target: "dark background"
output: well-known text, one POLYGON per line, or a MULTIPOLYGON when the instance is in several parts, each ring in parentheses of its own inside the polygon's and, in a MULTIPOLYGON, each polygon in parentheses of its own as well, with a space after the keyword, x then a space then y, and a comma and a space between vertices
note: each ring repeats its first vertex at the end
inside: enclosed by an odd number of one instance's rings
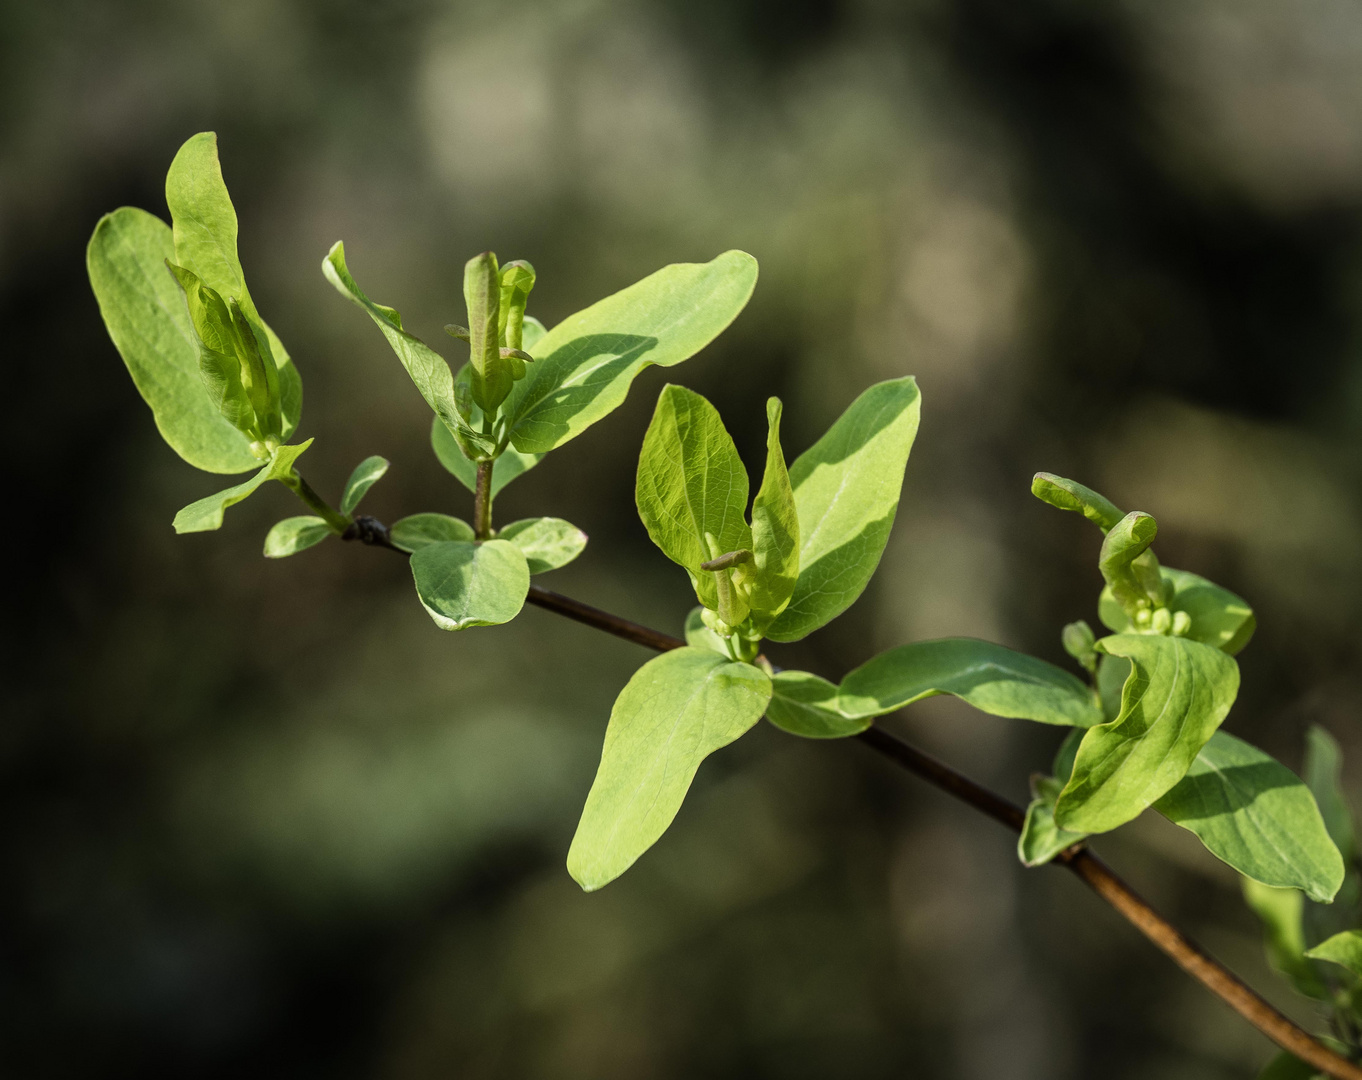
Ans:
MULTIPOLYGON (((338 238, 363 286, 450 357, 464 259, 487 247, 537 266, 531 310, 549 323, 663 265, 742 246, 762 262, 755 300, 721 340, 682 368, 641 376, 626 406, 506 491, 497 519, 559 514, 591 533, 585 556, 544 584, 674 632, 692 603, 684 575, 651 547, 632 507, 634 459, 658 389, 670 377, 709 395, 758 469, 767 393, 786 400, 785 445, 793 457, 870 381, 913 372, 924 391, 923 423, 895 530, 873 588, 835 625, 772 657, 834 678, 886 646, 947 633, 993 638, 1063 664, 1061 623, 1095 615, 1097 532, 1027 495, 1035 469, 1069 474, 1159 518, 1162 561, 1208 575, 1250 598, 1260 616, 1230 728, 1298 766, 1305 727, 1323 722, 1362 760, 1357 600, 1361 575, 1362 9, 1348 0, 914 0, 572 0, 563 3, 312 0, 203 4, 50 0, 0 6, 0 254, 9 556, 4 719, 0 731, 0 1071, 11 1077, 689 1077, 1250 1078, 1271 1047, 1061 871, 1021 869, 1008 834, 850 743, 804 744, 765 725, 706 763, 672 831, 625 879, 586 897, 562 868, 613 698, 644 652, 532 608, 508 627, 444 635, 418 607, 404 563, 385 552, 332 542, 277 564, 259 556, 270 523, 299 509, 277 485, 231 511, 221 533, 177 538, 168 525, 178 507, 222 485, 165 448, 104 332, 85 276, 83 247, 98 215, 127 202, 164 215, 163 174, 181 141, 216 129, 254 298, 295 356, 305 382, 306 475, 330 497, 367 453, 394 462, 365 507, 386 520, 424 509, 469 515, 471 500, 428 451, 429 413, 375 329, 322 279, 319 262, 338 238)), ((1143 819, 1097 847, 1154 900, 1256 985, 1283 1001, 1231 874, 1168 822, 1143 819)), ((1060 734, 935 700, 897 722, 919 742, 1020 801, 1060 734)))

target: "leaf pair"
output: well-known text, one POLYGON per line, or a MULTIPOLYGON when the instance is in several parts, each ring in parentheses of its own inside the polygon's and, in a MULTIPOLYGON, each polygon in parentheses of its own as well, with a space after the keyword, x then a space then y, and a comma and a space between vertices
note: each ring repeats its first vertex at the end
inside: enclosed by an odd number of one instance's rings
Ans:
MULTIPOLYGON (((272 527, 264 542, 264 553, 267 558, 284 558, 314 546, 337 531, 326 519, 311 514, 284 519, 272 527)), ((365 459, 353 471, 342 492, 340 511, 343 516, 348 517, 353 514, 364 495, 389 469, 389 461, 376 455, 365 459)))

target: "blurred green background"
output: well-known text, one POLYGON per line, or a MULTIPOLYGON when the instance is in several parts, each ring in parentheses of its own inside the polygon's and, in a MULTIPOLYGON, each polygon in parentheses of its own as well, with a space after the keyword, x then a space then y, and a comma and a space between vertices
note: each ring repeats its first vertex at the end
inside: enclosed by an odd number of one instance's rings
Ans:
MULTIPOLYGON (((1306 725, 1324 723, 1355 757, 1348 778, 1362 784, 1358 603, 1362 555, 1362 9, 1352 0, 728 0, 123 2, 0 2, 0 302, 3 306, 9 561, 5 721, 0 727, 0 1072, 15 1077, 633 1078, 637 1077, 1250 1078, 1271 1047, 1063 872, 1020 868, 1009 835, 851 743, 804 744, 765 725, 706 763, 672 831, 626 878, 586 897, 562 867, 614 696, 645 652, 533 608, 508 627, 445 635, 422 613, 401 558, 334 541, 278 564, 259 557, 265 531, 297 506, 276 486, 231 511, 221 533, 175 538, 174 510, 220 486, 163 446, 101 325, 85 276, 83 247, 98 215, 128 202, 165 216, 162 177, 178 145, 196 130, 217 130, 253 293, 304 374, 308 479, 331 497, 365 454, 393 460, 365 509, 387 520, 425 509, 468 515, 471 501, 428 450, 429 413, 375 328, 321 278, 320 258, 340 238, 364 287, 451 358, 463 260, 484 248, 537 266, 531 311, 549 324, 660 266, 742 246, 762 263, 754 302, 720 341, 680 369, 641 376, 626 406, 504 492, 497 518, 558 514, 592 535, 585 557, 544 584, 675 633, 692 602, 685 576, 652 548, 632 506, 634 459, 658 389, 671 377, 716 402, 750 465, 761 460, 766 394, 784 398, 787 452, 803 450, 868 382, 912 372, 923 387, 924 419, 894 534, 873 587, 838 623, 772 658, 835 678, 885 646, 946 633, 991 638, 1062 663, 1061 623, 1095 616, 1097 532, 1028 496, 1034 470, 1069 474, 1159 518, 1161 559, 1233 587, 1260 613, 1230 729, 1298 766, 1306 725)), ((1097 848, 1213 951, 1305 1021, 1274 983, 1232 875, 1168 822, 1143 819, 1097 848)), ((1060 735, 936 700, 891 725, 1019 801, 1060 735)))

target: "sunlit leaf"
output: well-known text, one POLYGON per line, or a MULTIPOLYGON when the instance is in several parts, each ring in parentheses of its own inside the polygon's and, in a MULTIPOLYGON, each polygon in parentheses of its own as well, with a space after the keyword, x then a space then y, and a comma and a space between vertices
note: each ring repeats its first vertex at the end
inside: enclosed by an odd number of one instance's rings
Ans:
POLYGON ((873 717, 847 717, 839 708, 839 691, 837 686, 819 676, 799 671, 780 671, 772 677, 772 696, 765 715, 771 723, 789 733, 808 738, 840 738, 857 734, 872 725, 873 717))
POLYGON ((587 534, 570 523, 560 518, 543 517, 513 522, 497 531, 497 538, 513 543, 523 554, 527 562, 530 574, 541 574, 568 564, 580 555, 588 541, 587 534))
POLYGON ((471 525, 455 517, 438 513, 420 513, 397 520, 389 529, 389 540, 398 548, 409 553, 430 544, 453 541, 474 542, 476 534, 471 525))
POLYGON ((1082 514, 1107 534, 1125 515, 1107 498, 1079 483, 1050 473, 1038 472, 1033 478, 1031 490, 1036 497, 1057 508, 1082 514))
POLYGON ((390 464, 385 458, 375 455, 367 458, 354 469, 345 486, 341 499, 340 512, 345 515, 351 515, 367 492, 388 470, 390 464))
POLYGON ((766 461, 762 484, 753 501, 751 526, 754 557, 749 596, 755 622, 760 630, 784 609, 793 592, 799 572, 799 524, 793 493, 780 442, 781 401, 771 397, 767 403, 768 433, 766 461))
POLYGON ((321 517, 306 515, 287 518, 275 524, 268 533, 264 545, 264 557, 277 559, 293 555, 319 543, 334 533, 321 517))
MULTIPOLYGON (((1172 612, 1186 611, 1191 621, 1186 637, 1236 655, 1248 642, 1257 626, 1253 611, 1241 598, 1204 578, 1186 571, 1160 567, 1161 578, 1172 588, 1172 597, 1168 605, 1172 612)), ((1099 616, 1106 627, 1117 634, 1131 630, 1131 623, 1108 587, 1103 592, 1099 601, 1099 616)))
POLYGON ((529 588, 529 572, 525 558, 514 544, 504 540, 492 540, 480 543, 457 541, 434 543, 418 547, 411 555, 411 568, 421 602, 438 627, 451 631, 508 622, 520 612, 529 588))
POLYGON ((1097 642, 1098 651, 1130 660, 1133 667, 1123 689, 1120 715, 1089 730, 1079 748, 1072 776, 1056 804, 1056 822, 1071 831, 1106 832, 1134 818, 1181 780, 1228 712, 1238 691, 1239 675, 1236 663, 1225 653, 1194 641, 1157 635, 1120 634, 1097 642))
POLYGON ((803 637, 840 614, 861 594, 878 564, 895 517, 908 458, 918 427, 921 399, 914 379, 908 377, 875 384, 859 396, 817 443, 798 458, 789 470, 798 516, 800 543, 798 580, 788 606, 767 629, 766 635, 776 641, 792 641, 803 637))
POLYGON ((174 518, 173 525, 177 534, 215 530, 221 527, 225 510, 246 498, 269 479, 282 480, 291 474, 295 460, 312 444, 310 439, 301 444, 279 447, 270 460, 260 471, 246 481, 197 501, 181 509, 174 518))
POLYGON ((761 717, 771 696, 770 679, 755 666, 730 661, 707 650, 683 646, 649 661, 631 678, 615 702, 605 736, 600 765, 568 855, 568 871, 585 890, 596 890, 620 875, 659 838, 674 819, 702 759, 746 733, 761 717))

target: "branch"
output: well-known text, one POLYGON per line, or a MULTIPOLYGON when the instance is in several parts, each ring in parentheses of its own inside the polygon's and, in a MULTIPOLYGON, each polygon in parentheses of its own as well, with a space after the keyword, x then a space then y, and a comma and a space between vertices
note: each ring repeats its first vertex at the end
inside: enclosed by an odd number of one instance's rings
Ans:
MULTIPOLYGON (((1162 951, 1276 1044, 1334 1080, 1362 1080, 1362 1069, 1333 1051, 1295 1024, 1164 918, 1081 842, 1063 852, 1054 860, 1071 871, 1162 951)), ((856 737, 892 761, 1015 832, 1020 832, 1026 815, 1020 807, 880 727, 871 727, 856 737)), ((683 640, 625 619, 531 583, 527 602, 632 642, 661 652, 686 645, 683 640)), ((363 542, 394 549, 382 524, 367 517, 363 542)))

